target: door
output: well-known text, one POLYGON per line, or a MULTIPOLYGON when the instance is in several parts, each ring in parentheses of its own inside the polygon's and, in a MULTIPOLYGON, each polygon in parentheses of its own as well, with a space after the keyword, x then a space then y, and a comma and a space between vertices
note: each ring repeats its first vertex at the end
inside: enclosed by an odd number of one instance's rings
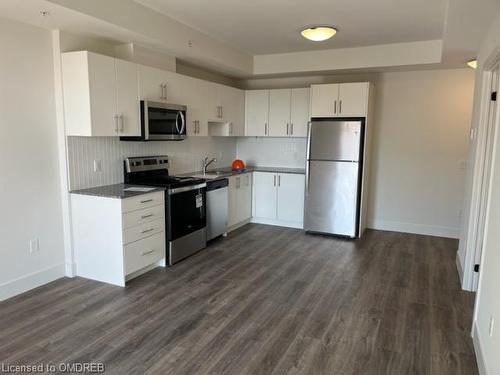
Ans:
MULTIPOLYGON (((487 125, 485 131, 485 136, 483 142, 483 147, 478 146, 478 150, 482 153, 481 157, 482 159, 480 183, 480 193, 478 207, 477 219, 475 223, 475 237, 473 237, 473 246, 471 246, 471 250, 473 257, 471 257, 473 264, 467 261, 467 256, 464 273, 464 284, 468 279, 472 278, 471 288, 466 288, 477 292, 479 281, 479 272, 473 272, 475 264, 480 265, 483 251, 485 233, 488 207, 490 204, 490 198, 489 193, 491 186, 492 168, 494 168, 494 155, 495 143, 495 136, 499 120, 499 116, 497 108, 497 101, 490 100, 489 103, 487 125)), ((500 85, 500 77, 498 65, 491 73, 491 92, 498 92, 500 85)))
POLYGON ((358 188, 359 164, 354 162, 309 161, 306 183, 304 226, 305 231, 309 231, 334 234, 352 237, 357 236, 358 188))
POLYGON ((191 190, 172 194, 168 193, 167 212, 168 212, 167 229, 167 240, 172 241, 198 230, 206 227, 206 188, 196 188, 191 190))
POLYGON ((254 217, 272 220, 276 220, 277 194, 277 175, 274 173, 258 172, 254 172, 253 176, 254 212, 254 217))
POLYGON ((270 90, 269 95, 269 129, 268 134, 269 136, 282 137, 288 136, 290 132, 290 117, 291 95, 291 89, 277 89, 275 90, 270 90))
POLYGON ((166 101, 166 78, 163 70, 158 69, 142 65, 138 65, 139 96, 140 100, 166 101))
POLYGON ((369 84, 365 82, 366 83, 348 83, 339 85, 339 97, 338 108, 336 116, 339 117, 366 117, 368 106, 368 100, 369 84))
POLYGON ((245 94, 243 90, 238 89, 230 87, 225 87, 224 91, 225 95, 223 103, 222 113, 225 121, 229 122, 229 127, 228 136, 244 136, 245 110, 245 94))
POLYGON ((140 114, 139 116, 140 107, 138 92, 139 92, 138 83, 137 64, 117 59, 115 60, 116 78, 116 112, 119 117, 119 133, 123 136, 141 136, 140 114))
POLYGON ((321 84, 319 85, 311 85, 311 117, 332 117, 336 116, 338 103, 337 103, 339 95, 339 84, 321 84))
POLYGON ((301 88, 297 89, 291 89, 291 99, 290 130, 289 135, 293 137, 307 137, 307 126, 310 119, 310 88, 301 88))
POLYGON ((269 90, 250 90, 246 91, 245 110, 245 136, 266 136, 268 132, 269 104, 269 90))
POLYGON ((303 174, 278 174, 278 189, 277 212, 277 220, 287 222, 294 223, 298 225, 302 225, 304 212, 304 199, 305 177, 303 174))
POLYGON ((237 184, 238 184, 237 180, 238 176, 232 176, 228 178, 229 182, 228 189, 228 228, 238 223, 238 212, 237 207, 238 199, 237 184))
POLYGON ((238 222, 242 222, 250 219, 252 212, 252 175, 249 173, 240 176, 239 179, 237 194, 238 199, 237 200, 238 222))
POLYGON ((362 121, 313 121, 311 124, 311 134, 309 142, 309 154, 307 158, 311 160, 336 160, 359 161, 362 138, 362 121))
POLYGON ((91 107, 90 105, 91 112, 92 136, 115 136, 119 135, 119 121, 116 110, 116 83, 115 62, 114 58, 88 52, 88 58, 89 80, 91 107))
POLYGON ((193 78, 191 78, 186 80, 186 87, 185 89, 188 94, 188 97, 186 101, 187 109, 186 117, 187 131, 189 136, 208 136, 208 99, 211 93, 209 83, 193 78))
POLYGON ((163 71, 162 74, 163 79, 166 83, 166 95, 163 100, 169 103, 173 104, 177 104, 184 105, 188 100, 190 91, 188 90, 190 77, 185 76, 172 72, 167 71, 163 71))

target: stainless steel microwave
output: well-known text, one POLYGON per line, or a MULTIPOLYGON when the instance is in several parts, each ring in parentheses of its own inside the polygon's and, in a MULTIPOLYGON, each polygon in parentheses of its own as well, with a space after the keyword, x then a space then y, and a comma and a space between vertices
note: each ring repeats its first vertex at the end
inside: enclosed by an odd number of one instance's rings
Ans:
POLYGON ((171 104, 146 100, 140 100, 141 136, 130 136, 120 137, 120 140, 131 141, 155 141, 182 140, 187 137, 186 122, 186 115, 187 107, 183 105, 171 104))

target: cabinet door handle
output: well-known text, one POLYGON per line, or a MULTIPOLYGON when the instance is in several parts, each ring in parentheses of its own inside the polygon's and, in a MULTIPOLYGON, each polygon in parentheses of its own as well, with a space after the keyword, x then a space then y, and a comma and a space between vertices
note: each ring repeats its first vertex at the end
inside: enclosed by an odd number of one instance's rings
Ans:
POLYGON ((293 135, 293 123, 291 123, 290 130, 290 135, 293 135))
POLYGON ((152 214, 146 214, 148 215, 143 215, 142 214, 141 219, 144 219, 155 216, 152 214))
POLYGON ((141 253, 142 256, 148 255, 153 253, 156 251, 152 249, 153 250, 146 250, 141 253))
POLYGON ((287 135, 289 135, 289 123, 287 123, 286 132, 287 135))
POLYGON ((343 113, 342 112, 342 100, 340 100, 339 103, 339 114, 343 113))
POLYGON ((249 176, 247 173, 246 180, 246 186, 249 186, 249 176))
POLYGON ((335 99, 334 104, 334 114, 336 114, 337 110, 337 102, 335 99))
POLYGON ((231 122, 229 125, 229 134, 232 135, 233 133, 233 125, 231 122))
POLYGON ((144 230, 140 233, 144 233, 142 234, 146 233, 151 232, 155 230, 155 228, 149 228, 151 229, 144 230))
POLYGON ((274 175, 274 183, 273 183, 276 188, 276 175, 274 175))
POLYGON ((280 187, 280 177, 282 176, 278 175, 278 187, 280 187))
POLYGON ((115 127, 115 132, 118 133, 119 131, 118 116, 117 113, 114 117, 115 127))
POLYGON ((145 200, 141 200, 140 203, 142 204, 154 201, 154 199, 149 199, 145 200))
POLYGON ((268 125, 269 124, 265 123, 265 135, 268 135, 268 125))
POLYGON ((220 117, 222 120, 223 116, 223 106, 220 106, 220 117))
POLYGON ((122 114, 119 116, 120 124, 120 132, 122 132, 123 134, 124 130, 124 118, 122 114))

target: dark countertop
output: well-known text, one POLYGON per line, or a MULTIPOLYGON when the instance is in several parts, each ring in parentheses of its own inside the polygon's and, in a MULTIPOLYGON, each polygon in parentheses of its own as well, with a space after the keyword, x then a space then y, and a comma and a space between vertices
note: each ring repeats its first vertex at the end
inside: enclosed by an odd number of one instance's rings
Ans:
MULTIPOLYGON (((217 174, 221 178, 225 178, 236 175, 255 172, 283 173, 300 174, 305 174, 305 169, 303 168, 271 167, 248 166, 242 171, 235 171, 229 168, 222 168, 212 169, 206 172, 209 175, 217 174)), ((202 177, 203 173, 202 171, 179 174, 177 176, 197 176, 202 177)))
POLYGON ((84 189, 74 190, 70 191, 71 194, 75 194, 86 195, 109 198, 121 199, 125 199, 137 196, 151 193, 159 191, 163 191, 166 189, 159 187, 152 187, 151 186, 152 190, 143 192, 139 191, 127 191, 124 189, 132 187, 143 188, 149 188, 146 186, 133 185, 125 184, 116 184, 112 185, 108 185, 84 189))

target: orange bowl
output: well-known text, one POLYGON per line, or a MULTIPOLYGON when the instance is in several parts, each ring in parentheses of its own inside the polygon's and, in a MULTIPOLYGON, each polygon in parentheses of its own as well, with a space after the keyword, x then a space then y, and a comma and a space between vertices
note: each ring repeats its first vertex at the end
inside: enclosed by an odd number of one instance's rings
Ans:
POLYGON ((241 170, 245 169, 245 165, 243 161, 239 159, 237 159, 232 162, 232 169, 235 170, 241 170))

